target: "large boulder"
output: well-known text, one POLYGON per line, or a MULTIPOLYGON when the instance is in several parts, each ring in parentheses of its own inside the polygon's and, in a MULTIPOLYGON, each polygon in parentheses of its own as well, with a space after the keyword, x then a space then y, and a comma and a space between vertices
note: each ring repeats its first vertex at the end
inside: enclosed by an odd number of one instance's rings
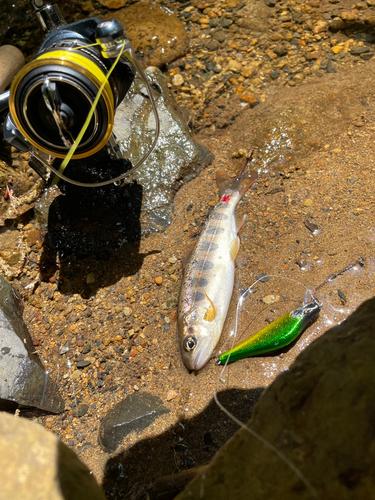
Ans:
POLYGON ((10 500, 105 500, 105 496, 93 476, 87 468, 78 458, 73 451, 66 446, 53 434, 47 431, 40 425, 22 418, 18 418, 5 413, 0 413, 0 459, 1 463, 0 474, 1 491, 0 498, 10 500))
POLYGON ((251 431, 256 433, 273 446, 298 469, 304 480, 273 450, 243 428, 218 452, 207 471, 194 479, 177 498, 181 500, 194 498, 209 499, 305 500, 314 498, 348 500, 373 498, 375 490, 375 435, 374 431, 375 399, 375 298, 364 303, 346 321, 330 330, 304 350, 289 370, 278 377, 272 385, 264 392, 255 408, 252 419, 247 424, 251 431))
POLYGON ((0 410, 13 410, 20 407, 30 408, 55 413, 61 413, 64 409, 64 402, 55 383, 44 368, 33 347, 32 339, 22 318, 23 310, 23 303, 19 293, 0 275, 0 410))

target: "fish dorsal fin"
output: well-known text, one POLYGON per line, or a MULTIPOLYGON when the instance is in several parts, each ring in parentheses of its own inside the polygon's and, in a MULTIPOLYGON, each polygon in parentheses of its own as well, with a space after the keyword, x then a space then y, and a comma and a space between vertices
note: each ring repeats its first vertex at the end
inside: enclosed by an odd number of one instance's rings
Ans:
POLYGON ((234 261, 238 253, 240 246, 240 239, 241 238, 237 237, 231 242, 230 246, 230 250, 232 261, 234 261))
POLYGON ((238 232, 244 224, 246 220, 247 216, 245 213, 243 216, 237 213, 235 215, 235 220, 236 232, 238 232))
POLYGON ((211 322, 214 320, 217 314, 215 306, 213 302, 205 292, 205 295, 210 304, 206 311, 205 315, 204 316, 204 320, 211 322))

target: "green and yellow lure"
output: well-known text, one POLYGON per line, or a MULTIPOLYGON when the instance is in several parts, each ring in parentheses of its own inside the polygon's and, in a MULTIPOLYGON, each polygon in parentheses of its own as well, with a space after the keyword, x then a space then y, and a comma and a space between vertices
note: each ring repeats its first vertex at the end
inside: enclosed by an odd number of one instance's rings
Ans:
POLYGON ((296 339, 310 321, 313 318, 318 314, 321 308, 321 304, 315 301, 307 304, 286 314, 274 321, 221 355, 217 360, 217 364, 221 364, 230 363, 243 358, 265 354, 282 348, 288 345, 296 339))

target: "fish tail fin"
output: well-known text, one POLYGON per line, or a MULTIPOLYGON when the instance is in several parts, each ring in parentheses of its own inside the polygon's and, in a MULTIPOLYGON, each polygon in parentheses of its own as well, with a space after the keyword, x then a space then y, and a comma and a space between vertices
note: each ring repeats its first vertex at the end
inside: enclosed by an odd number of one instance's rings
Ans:
POLYGON ((217 172, 216 177, 217 186, 218 186, 221 197, 227 189, 238 191, 241 198, 246 192, 253 184, 257 180, 258 174, 255 170, 250 172, 250 177, 242 178, 232 178, 227 174, 223 172, 217 172))

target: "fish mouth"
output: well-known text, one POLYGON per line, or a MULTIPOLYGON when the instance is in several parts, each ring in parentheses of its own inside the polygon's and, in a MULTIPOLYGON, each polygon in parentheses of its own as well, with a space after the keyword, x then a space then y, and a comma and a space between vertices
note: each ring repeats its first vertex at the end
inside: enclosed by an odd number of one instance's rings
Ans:
POLYGON ((185 364, 188 369, 194 371, 199 371, 210 359, 212 355, 213 349, 212 343, 208 340, 201 340, 198 344, 193 356, 185 359, 185 364))

